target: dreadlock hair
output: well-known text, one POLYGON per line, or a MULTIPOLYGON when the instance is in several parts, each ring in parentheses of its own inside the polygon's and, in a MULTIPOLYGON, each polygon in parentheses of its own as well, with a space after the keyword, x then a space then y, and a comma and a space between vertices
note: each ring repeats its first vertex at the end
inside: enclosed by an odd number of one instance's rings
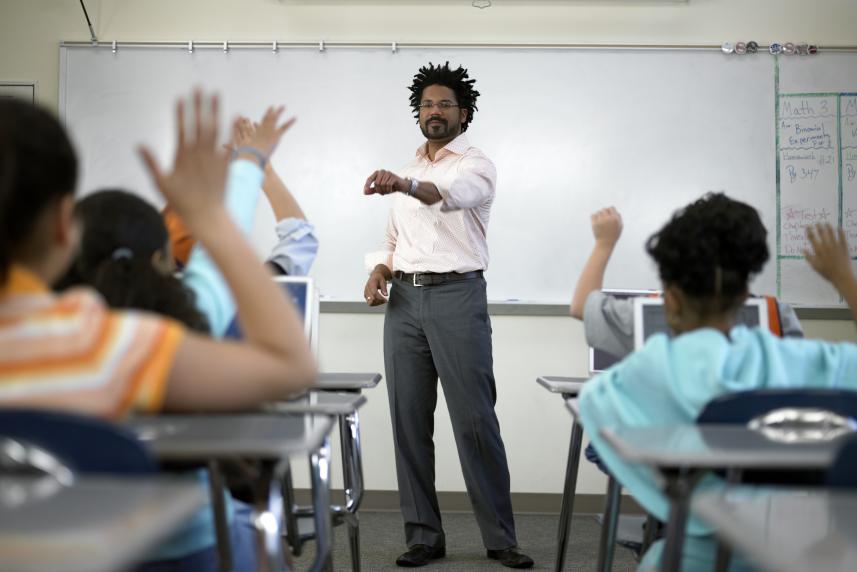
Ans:
POLYGON ((454 91, 460 109, 467 109, 467 118, 461 127, 462 132, 466 131, 477 109, 476 101, 480 93, 472 88, 476 80, 468 78, 468 71, 460 66, 454 70, 450 69, 448 60, 443 66, 436 66, 430 62, 427 67, 421 67, 414 76, 412 85, 408 88, 411 93, 410 102, 415 118, 419 121, 420 104, 424 88, 434 85, 441 85, 449 88, 454 91))
POLYGON ((67 274, 55 287, 59 290, 80 285, 90 286, 100 293, 110 307, 150 311, 173 318, 194 331, 209 334, 209 325, 206 316, 197 309, 194 293, 173 275, 156 269, 152 257, 159 252, 166 254, 168 235, 164 222, 157 210, 143 199, 129 192, 117 189, 108 189, 89 194, 75 205, 75 215, 83 228, 78 254, 67 274))
POLYGON ((645 249, 657 264, 662 282, 666 285, 675 285, 694 301, 698 313, 704 317, 736 310, 747 292, 749 279, 761 270, 768 259, 767 232, 756 210, 747 204, 732 199, 721 193, 709 193, 698 200, 675 212, 668 223, 648 239, 645 249))

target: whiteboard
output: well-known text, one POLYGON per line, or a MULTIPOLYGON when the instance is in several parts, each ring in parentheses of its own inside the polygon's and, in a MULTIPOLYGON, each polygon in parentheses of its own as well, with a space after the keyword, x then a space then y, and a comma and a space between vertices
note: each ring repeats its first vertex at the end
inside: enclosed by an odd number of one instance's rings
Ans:
MULTIPOLYGON (((172 47, 120 47, 117 51, 65 45, 61 50, 60 110, 82 155, 81 194, 106 186, 123 186, 161 204, 133 150, 141 141, 155 148, 164 163, 173 152, 173 103, 196 85, 221 92, 226 114, 259 116, 268 104, 284 103, 299 119, 274 156, 274 164, 316 227, 322 248, 312 271, 324 299, 360 300, 365 279, 364 254, 379 247, 386 222, 388 198, 361 195, 364 179, 376 168, 396 169, 410 161, 422 138, 408 105, 407 85, 418 68, 431 60, 467 66, 482 96, 467 136, 495 162, 498 170, 497 195, 487 233, 491 260, 487 274, 489 299, 565 304, 593 243, 588 214, 604 206, 616 205, 624 215, 625 231, 606 275, 605 288, 648 289, 659 287, 656 272, 643 249, 644 242, 676 209, 710 190, 721 190, 758 208, 769 231, 771 253, 777 253, 776 66, 773 56, 739 57, 712 51, 575 50, 524 48, 387 49, 366 47, 307 48, 186 51, 172 47)), ((261 256, 275 243, 272 213, 262 197, 252 239, 261 256)), ((780 279, 787 281, 774 258, 753 286, 756 293, 775 293, 780 279)))

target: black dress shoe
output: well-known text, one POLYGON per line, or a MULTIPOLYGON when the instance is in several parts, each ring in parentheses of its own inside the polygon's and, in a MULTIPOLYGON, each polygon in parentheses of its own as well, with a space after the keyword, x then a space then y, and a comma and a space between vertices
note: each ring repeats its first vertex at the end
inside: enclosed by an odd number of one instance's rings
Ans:
POLYGON ((534 564, 533 559, 519 551, 518 547, 513 547, 503 550, 487 550, 487 558, 498 560, 503 566, 518 569, 531 568, 534 564))
POLYGON ((396 565, 402 567, 420 567, 426 565, 432 560, 445 557, 445 546, 433 547, 427 545, 419 544, 414 546, 396 559, 396 565))

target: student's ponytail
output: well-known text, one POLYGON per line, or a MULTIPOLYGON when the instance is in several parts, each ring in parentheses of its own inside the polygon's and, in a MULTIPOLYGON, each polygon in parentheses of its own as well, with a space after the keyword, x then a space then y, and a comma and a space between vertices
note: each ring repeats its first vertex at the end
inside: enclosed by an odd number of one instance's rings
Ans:
POLYGON ((77 285, 87 285, 96 289, 111 307, 116 308, 145 310, 171 317, 197 331, 209 333, 209 325, 205 316, 197 309, 194 294, 164 266, 156 267, 156 259, 168 260, 168 235, 162 218, 154 207, 136 195, 119 189, 107 189, 90 194, 76 204, 75 213, 82 231, 79 253, 68 274, 57 286, 62 289, 77 285))
POLYGON ((142 259, 133 255, 129 249, 120 246, 111 257, 104 260, 94 269, 87 282, 102 295, 109 306, 113 308, 135 309, 151 311, 170 317, 182 323, 190 329, 206 334, 211 331, 206 317, 197 309, 193 292, 186 288, 182 282, 171 274, 164 274, 156 269, 149 258, 142 259))

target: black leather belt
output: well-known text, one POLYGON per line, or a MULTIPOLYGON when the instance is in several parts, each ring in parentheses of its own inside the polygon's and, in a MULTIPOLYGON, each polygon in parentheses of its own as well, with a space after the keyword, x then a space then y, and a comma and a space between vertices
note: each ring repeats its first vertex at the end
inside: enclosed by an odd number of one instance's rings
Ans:
POLYGON ((431 286, 443 284, 449 282, 482 278, 483 274, 483 270, 479 270, 462 273, 455 272, 439 273, 434 273, 430 272, 422 273, 405 273, 397 270, 394 274, 395 279, 403 280, 416 286, 431 286))

